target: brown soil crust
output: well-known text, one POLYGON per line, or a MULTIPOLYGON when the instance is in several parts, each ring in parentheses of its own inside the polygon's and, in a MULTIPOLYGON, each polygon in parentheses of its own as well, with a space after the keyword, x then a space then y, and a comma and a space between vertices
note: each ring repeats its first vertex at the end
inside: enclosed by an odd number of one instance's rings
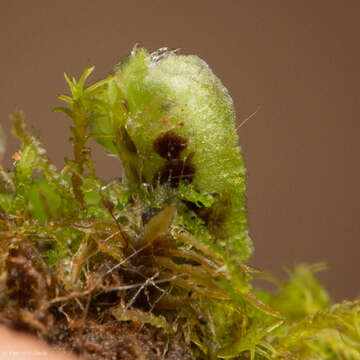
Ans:
MULTIPOLYGON (((36 247, 30 242, 23 239, 1 239, 0 244, 1 257, 0 262, 0 323, 16 330, 33 334, 51 344, 54 348, 71 352, 81 356, 86 359, 97 360, 172 359, 194 359, 191 347, 184 343, 180 328, 176 334, 168 334, 163 329, 133 321, 118 321, 110 314, 114 306, 119 305, 122 299, 113 293, 103 295, 96 292, 96 287, 77 293, 66 293, 63 286, 59 283, 56 271, 45 264, 36 247)), ((118 281, 112 273, 112 278, 105 281, 118 281)))
POLYGON ((144 360, 151 360, 162 359, 175 360, 180 359, 189 360, 194 358, 190 349, 180 340, 174 337, 170 337, 161 330, 147 325, 140 328, 132 323, 119 322, 115 320, 110 319, 101 324, 96 321, 87 321, 82 329, 74 331, 66 328, 58 335, 53 336, 47 341, 54 342, 54 344, 62 349, 71 350, 75 353, 80 354, 87 359, 96 360, 108 359, 131 360, 135 359, 144 360))

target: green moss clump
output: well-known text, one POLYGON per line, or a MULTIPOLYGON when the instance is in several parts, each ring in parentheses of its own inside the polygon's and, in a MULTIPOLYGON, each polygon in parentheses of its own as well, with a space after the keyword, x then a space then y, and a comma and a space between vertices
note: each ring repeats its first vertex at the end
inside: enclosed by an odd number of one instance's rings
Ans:
POLYGON ((245 204, 246 171, 238 144, 232 100, 219 80, 202 60, 192 55, 181 55, 163 48, 153 54, 140 47, 119 65, 111 76, 86 88, 85 83, 94 68, 87 67, 79 80, 66 78, 72 95, 60 95, 66 106, 57 108, 73 120, 72 135, 73 159, 65 159, 65 166, 60 171, 50 162, 38 139, 27 131, 22 113, 14 114, 14 132, 21 140, 21 148, 14 156, 13 170, 6 171, 0 166, 0 322, 27 329, 52 342, 60 342, 60 332, 66 330, 69 342, 61 344, 91 359, 106 358, 102 341, 97 344, 98 358, 86 347, 76 348, 76 337, 93 330, 99 339, 110 335, 110 324, 134 324, 139 332, 156 329, 173 341, 178 341, 189 350, 171 358, 216 359, 220 358, 283 359, 360 359, 360 324, 359 301, 332 305, 324 289, 314 276, 317 267, 297 266, 290 274, 287 283, 276 282, 278 289, 274 294, 253 288, 252 279, 267 276, 245 264, 254 249, 248 234, 245 204), (123 178, 104 183, 96 173, 87 142, 91 137, 120 158, 125 171, 123 178))

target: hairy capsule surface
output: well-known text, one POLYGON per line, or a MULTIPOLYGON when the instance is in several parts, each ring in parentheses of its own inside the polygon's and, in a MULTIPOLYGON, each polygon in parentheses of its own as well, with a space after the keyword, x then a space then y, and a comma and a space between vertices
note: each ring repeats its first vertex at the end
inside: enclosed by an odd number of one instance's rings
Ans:
POLYGON ((155 192, 158 187, 169 188, 169 193, 177 194, 185 187, 191 187, 192 194, 212 198, 208 204, 188 198, 183 190, 181 198, 200 220, 211 235, 214 246, 228 264, 230 272, 236 272, 237 264, 246 261, 253 251, 253 245, 248 233, 245 192, 246 188, 246 170, 238 141, 235 125, 235 115, 233 102, 227 90, 205 62, 195 55, 180 55, 173 51, 161 49, 153 54, 142 48, 137 48, 117 69, 113 80, 107 84, 107 91, 99 95, 99 100, 103 105, 91 120, 92 132, 95 139, 121 158, 128 183, 137 186, 148 183, 155 192))

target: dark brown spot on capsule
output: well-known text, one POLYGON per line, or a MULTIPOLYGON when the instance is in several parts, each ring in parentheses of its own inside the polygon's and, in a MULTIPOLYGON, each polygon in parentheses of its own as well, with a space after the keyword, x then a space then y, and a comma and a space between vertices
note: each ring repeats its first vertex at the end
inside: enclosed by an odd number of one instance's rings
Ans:
POLYGON ((177 159, 182 151, 186 148, 187 144, 187 140, 171 131, 169 131, 164 134, 160 136, 155 140, 153 145, 155 152, 159 154, 162 157, 169 160, 173 159, 177 159))
POLYGON ((195 169, 191 162, 193 156, 193 152, 185 159, 173 159, 168 161, 161 167, 157 173, 154 178, 154 186, 159 185, 167 184, 174 188, 179 186, 180 181, 192 182, 194 178, 195 174, 195 169))

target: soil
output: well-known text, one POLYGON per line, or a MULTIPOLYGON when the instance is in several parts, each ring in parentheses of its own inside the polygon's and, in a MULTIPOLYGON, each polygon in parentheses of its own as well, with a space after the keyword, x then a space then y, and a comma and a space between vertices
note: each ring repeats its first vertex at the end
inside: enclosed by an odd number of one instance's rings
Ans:
POLYGON ((59 284, 57 273, 45 264, 36 248, 32 243, 18 239, 1 239, 0 246, 1 257, 0 262, 0 323, 15 330, 32 334, 52 345, 54 348, 80 355, 85 359, 98 360, 153 360, 157 359, 186 360, 195 359, 191 347, 185 344, 180 333, 170 335, 162 329, 146 324, 141 324, 135 321, 118 321, 113 318, 110 311, 115 301, 120 302, 119 298, 92 297, 90 290, 85 297, 84 292, 78 296, 74 294, 64 294, 63 285, 59 284), (79 307, 84 309, 79 312, 79 307))

